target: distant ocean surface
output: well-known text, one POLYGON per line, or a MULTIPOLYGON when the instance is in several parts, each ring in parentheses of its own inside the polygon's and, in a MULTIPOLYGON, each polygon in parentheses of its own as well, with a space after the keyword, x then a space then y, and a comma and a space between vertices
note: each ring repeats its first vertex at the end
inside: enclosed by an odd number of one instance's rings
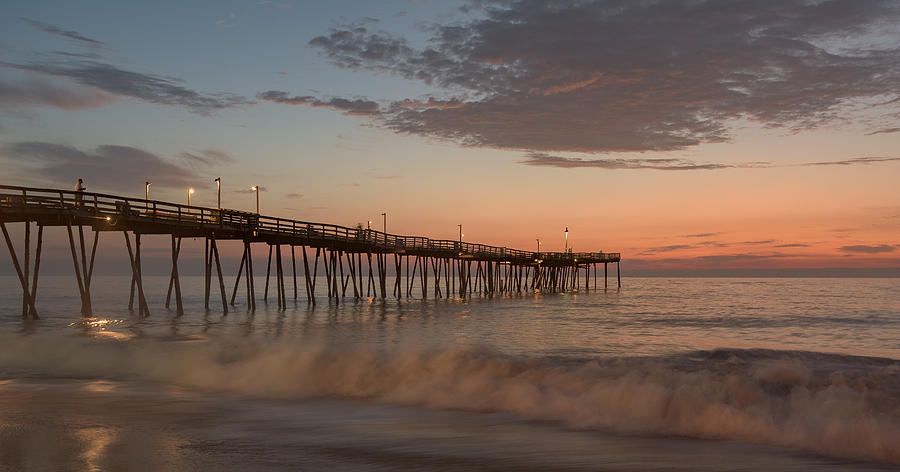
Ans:
MULTIPOLYGON (((93 288, 94 319, 81 319, 74 277, 41 277, 37 303, 42 321, 22 321, 19 281, 0 276, 0 470, 333 470, 600 470, 621 471, 896 470, 900 464, 900 279, 624 278, 622 288, 563 294, 522 294, 454 300, 432 299, 345 300, 337 305, 321 295, 316 306, 308 305, 302 290, 296 302, 290 285, 287 311, 277 311, 273 289, 267 305, 258 300, 255 313, 247 312, 240 289, 235 309, 223 317, 215 286, 209 311, 203 310, 203 278, 182 277, 186 314, 180 318, 163 306, 168 277, 145 277, 151 316, 143 320, 127 310, 129 277, 94 277, 93 288)), ((259 297, 265 278, 257 278, 259 297)))

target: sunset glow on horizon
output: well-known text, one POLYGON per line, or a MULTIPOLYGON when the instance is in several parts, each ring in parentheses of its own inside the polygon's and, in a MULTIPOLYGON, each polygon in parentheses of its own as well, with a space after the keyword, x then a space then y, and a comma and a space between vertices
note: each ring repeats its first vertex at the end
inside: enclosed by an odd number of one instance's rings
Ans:
POLYGON ((218 4, 97 4, 10 1, 0 22, 0 184, 70 189, 82 177, 89 191, 145 198, 145 182, 152 182, 153 199, 215 207, 220 176, 222 207, 254 211, 273 216, 350 226, 371 224, 380 231, 384 212, 390 233, 456 240, 462 223, 467 241, 531 250, 562 251, 566 226, 575 251, 622 252, 625 273, 761 269, 900 269, 900 29, 900 4, 894 1, 787 1, 771 3, 701 1, 641 2, 338 2, 329 5, 273 0, 218 4))

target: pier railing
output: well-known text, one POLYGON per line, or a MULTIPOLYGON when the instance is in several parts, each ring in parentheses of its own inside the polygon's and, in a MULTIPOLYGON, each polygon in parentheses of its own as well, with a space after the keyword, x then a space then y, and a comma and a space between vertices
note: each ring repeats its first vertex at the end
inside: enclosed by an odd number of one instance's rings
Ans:
POLYGON ((296 238, 319 243, 328 242, 357 243, 380 252, 402 252, 409 250, 444 252, 455 252, 458 257, 470 257, 482 259, 513 259, 577 263, 582 262, 613 262, 619 260, 619 253, 591 252, 587 253, 537 252, 452 240, 441 240, 418 236, 395 235, 367 228, 350 227, 267 216, 255 213, 231 209, 205 207, 99 193, 0 185, 0 216, 6 215, 4 219, 51 214, 93 219, 102 225, 105 219, 112 230, 122 223, 148 223, 246 234, 256 238, 268 236, 296 238))

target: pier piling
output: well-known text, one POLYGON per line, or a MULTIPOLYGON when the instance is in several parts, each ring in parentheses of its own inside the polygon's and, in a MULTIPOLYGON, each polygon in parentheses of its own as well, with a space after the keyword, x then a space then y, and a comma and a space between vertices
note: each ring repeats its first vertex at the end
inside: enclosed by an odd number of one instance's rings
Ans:
POLYGON ((289 220, 222 208, 206 208, 102 194, 0 185, 0 223, 22 292, 21 316, 40 319, 35 305, 45 226, 65 226, 83 317, 94 316, 91 297, 92 278, 100 231, 123 231, 131 270, 128 308, 143 317, 150 315, 142 278, 142 235, 169 235, 172 265, 164 304, 168 310, 174 293, 176 317, 185 314, 179 268, 183 238, 204 238, 204 308, 208 310, 215 284, 211 272, 216 271, 223 314, 230 312, 217 240, 242 241, 243 250, 229 302, 233 308, 240 285, 243 281, 248 312, 255 312, 256 297, 252 245, 264 242, 268 247, 263 303, 268 303, 269 287, 274 283, 279 311, 287 309, 287 292, 282 245, 290 244, 294 300, 299 296, 296 247, 300 248, 303 264, 304 288, 308 304, 316 305, 319 258, 324 266, 327 297, 335 303, 345 302, 351 285, 353 299, 402 297, 467 298, 475 294, 482 296, 513 296, 524 292, 590 291, 593 270, 593 290, 598 288, 597 264, 603 264, 603 289, 609 289, 609 263, 616 263, 616 286, 622 288, 619 253, 577 253, 531 252, 464 242, 395 235, 367 229, 289 220), (24 250, 18 254, 9 233, 7 223, 24 223, 24 250), (32 253, 32 222, 37 226, 36 252, 32 253), (94 232, 92 244, 85 240, 85 226, 94 232), (389 273, 394 277, 391 291, 387 291, 389 273), (314 247, 313 262, 308 258, 314 247))

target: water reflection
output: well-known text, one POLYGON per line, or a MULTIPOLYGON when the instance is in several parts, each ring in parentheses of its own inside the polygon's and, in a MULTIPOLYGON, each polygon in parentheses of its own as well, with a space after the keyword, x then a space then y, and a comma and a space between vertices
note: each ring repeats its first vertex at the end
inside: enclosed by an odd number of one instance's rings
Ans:
POLYGON ((106 470, 102 463, 106 449, 116 438, 117 432, 113 428, 107 427, 83 427, 75 431, 74 435, 84 443, 84 449, 81 455, 85 465, 84 470, 95 472, 106 470))
POLYGON ((99 317, 94 317, 90 318, 83 318, 70 323, 66 326, 79 328, 81 332, 85 335, 98 338, 105 338, 123 341, 136 337, 135 333, 129 329, 131 323, 126 323, 125 319, 114 319, 99 317))

